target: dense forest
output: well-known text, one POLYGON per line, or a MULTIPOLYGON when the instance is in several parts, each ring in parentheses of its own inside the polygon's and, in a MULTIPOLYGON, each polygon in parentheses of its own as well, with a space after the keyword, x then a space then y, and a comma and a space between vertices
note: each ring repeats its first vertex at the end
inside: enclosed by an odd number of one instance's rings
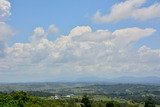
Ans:
MULTIPOLYGON (((143 104, 134 103, 127 101, 129 102, 122 102, 111 100, 105 101, 99 100, 95 100, 93 99, 89 96, 85 94, 80 98, 73 98, 75 97, 56 99, 52 99, 48 97, 39 97, 27 92, 20 91, 18 92, 4 93, 0 93, 0 107, 144 107, 155 107, 155 104, 153 100, 149 97, 143 104)), ((33 94, 33 91, 32 93, 33 94)))
POLYGON ((84 93, 87 93, 93 99, 97 101, 98 100, 106 101, 108 99, 112 99, 116 100, 117 99, 129 101, 139 103, 143 103, 146 99, 147 96, 149 96, 153 99, 154 99, 155 104, 160 105, 160 85, 150 84, 117 84, 97 83, 18 83, 16 84, 0 84, 0 91, 4 93, 10 93, 14 91, 16 92, 19 91, 24 91, 28 93, 28 94, 32 96, 45 97, 56 96, 54 95, 62 96, 73 95, 78 98, 79 98, 80 100, 84 93))

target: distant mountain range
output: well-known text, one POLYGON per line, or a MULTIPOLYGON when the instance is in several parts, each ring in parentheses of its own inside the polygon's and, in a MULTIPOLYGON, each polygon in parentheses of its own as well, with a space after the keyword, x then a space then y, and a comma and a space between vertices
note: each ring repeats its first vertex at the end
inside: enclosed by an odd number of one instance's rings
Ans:
POLYGON ((134 77, 130 76, 132 77, 127 76, 123 76, 121 77, 114 78, 108 79, 101 78, 91 77, 85 77, 76 79, 75 82, 99 82, 112 83, 116 83, 114 84, 119 83, 126 83, 141 84, 160 84, 160 77, 153 76, 145 77, 134 77))
POLYGON ((109 81, 107 82, 118 83, 133 83, 146 84, 160 84, 160 77, 152 76, 148 77, 121 77, 107 80, 109 81))
MULTIPOLYGON (((61 79, 57 79, 48 81, 44 81, 34 82, 35 81, 29 82, 31 81, 25 82, 15 82, 18 83, 43 83, 48 82, 53 83, 51 82, 57 83, 55 82, 64 83, 70 82, 71 83, 75 83, 79 82, 83 83, 87 82, 85 83, 98 83, 113 84, 129 84, 127 83, 132 84, 160 84, 160 77, 155 76, 143 77, 139 77, 125 76, 114 78, 106 79, 108 78, 103 78, 92 76, 87 76, 83 77, 75 78, 71 79, 65 78, 61 79)), ((7 82, 4 83, 0 82, 0 84, 6 84, 7 82)))

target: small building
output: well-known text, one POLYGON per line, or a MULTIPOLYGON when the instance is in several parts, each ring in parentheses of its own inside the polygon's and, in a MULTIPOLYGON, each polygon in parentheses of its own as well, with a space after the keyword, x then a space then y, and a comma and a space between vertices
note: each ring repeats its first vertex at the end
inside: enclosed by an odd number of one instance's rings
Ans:
POLYGON ((71 96, 70 95, 66 95, 66 98, 70 98, 71 96))
POLYGON ((60 99, 60 98, 57 94, 56 96, 55 94, 54 99, 60 99))
POLYGON ((74 94, 70 94, 63 97, 67 98, 70 98, 74 96, 74 94))
POLYGON ((56 96, 50 96, 50 99, 60 99, 62 98, 58 95, 54 95, 56 96))

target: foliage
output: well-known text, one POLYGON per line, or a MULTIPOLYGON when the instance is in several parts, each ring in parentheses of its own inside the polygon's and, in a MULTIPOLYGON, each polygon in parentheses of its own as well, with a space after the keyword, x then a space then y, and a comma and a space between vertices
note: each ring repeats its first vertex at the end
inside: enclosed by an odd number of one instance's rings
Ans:
POLYGON ((150 97, 149 96, 145 102, 145 106, 143 107, 155 107, 155 104, 152 98, 150 97))
POLYGON ((114 103, 112 102, 108 102, 107 104, 106 102, 106 107, 114 107, 114 103))
POLYGON ((91 107, 91 103, 88 96, 86 95, 85 94, 82 98, 81 104, 82 102, 82 107, 91 107))
MULTIPOLYGON (((26 92, 20 91, 16 92, 6 93, 0 93, 0 107, 138 107, 137 104, 134 104, 130 102, 123 102, 112 100, 109 101, 105 100, 94 100, 94 97, 93 97, 86 95, 82 96, 84 97, 78 98, 66 98, 56 99, 52 99, 49 97, 41 97, 30 95, 31 94, 26 92)), ((151 100, 148 99, 146 102, 146 103, 145 107, 155 107, 153 106, 146 106, 147 104, 151 104, 151 100)), ((97 95, 96 97, 98 97, 97 95)))
POLYGON ((52 96, 56 94, 64 96, 67 95, 72 94, 79 95, 83 95, 83 93, 85 93, 93 95, 106 95, 111 98, 117 98, 122 99, 131 100, 138 103, 141 103, 145 101, 145 98, 144 98, 146 94, 154 96, 153 99, 154 97, 155 104, 160 105, 160 84, 112 84, 103 82, 93 83, 89 83, 69 82, 65 83, 55 82, 45 82, 43 83, 22 83, 0 84, 0 91, 9 93, 13 91, 17 91, 21 90, 26 91, 32 96, 47 97, 52 96))

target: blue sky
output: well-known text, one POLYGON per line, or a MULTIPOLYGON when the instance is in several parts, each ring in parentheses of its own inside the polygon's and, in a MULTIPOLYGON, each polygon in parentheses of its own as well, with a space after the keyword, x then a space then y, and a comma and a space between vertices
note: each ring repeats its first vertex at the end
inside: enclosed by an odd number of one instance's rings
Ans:
MULTIPOLYGON (((15 37, 15 42, 17 38, 20 38, 20 41, 26 41, 34 28, 38 26, 41 26, 47 28, 50 24, 54 23, 55 24, 59 27, 62 34, 66 34, 69 33, 69 30, 78 25, 89 25, 93 27, 93 29, 95 29, 99 27, 107 28, 107 26, 105 25, 98 25, 92 22, 91 19, 92 15, 99 9, 107 7, 107 1, 103 0, 103 3, 100 2, 96 0, 95 1, 89 0, 74 1, 74 0, 63 1, 57 0, 50 0, 44 1, 46 0, 39 1, 35 0, 19 1, 12 0, 14 1, 11 1, 12 5, 12 15, 9 19, 9 22, 7 22, 19 30, 20 28, 20 33, 17 35, 23 35, 23 37, 15 37)), ((114 4, 111 2, 109 2, 109 4, 114 4)))
MULTIPOLYGON (((12 14, 8 20, 8 23, 18 31, 18 32, 9 42, 10 46, 11 45, 15 42, 27 42, 28 38, 31 34, 33 29, 39 26, 46 28, 51 24, 54 23, 60 29, 60 33, 63 34, 68 34, 70 30, 76 26, 87 25, 91 26, 93 30, 94 29, 108 29, 113 31, 116 29, 124 28, 129 27, 143 27, 141 28, 150 27, 155 28, 158 30, 155 34, 155 35, 154 39, 153 37, 141 40, 137 43, 137 47, 138 47, 143 44, 145 44, 153 48, 158 48, 160 47, 160 43, 158 39, 160 39, 160 37, 158 36, 160 28, 159 21, 159 20, 154 21, 154 19, 146 22, 142 21, 129 20, 125 20, 115 23, 104 23, 98 24, 92 21, 92 17, 97 10, 99 10, 104 13, 108 12, 111 10, 111 6, 115 4, 116 3, 120 2, 120 0, 112 0, 106 1, 108 0, 103 0, 100 2, 97 0, 83 0, 79 1, 69 0, 65 1, 59 0, 40 0, 42 1, 34 0, 23 0, 21 1, 11 0, 12 9, 11 10, 12 14)), ((148 0, 145 4, 144 6, 148 6, 154 3, 158 2, 158 0, 148 0)))
POLYGON ((14 75, 18 75, 16 81, 29 81, 31 77, 36 79, 32 81, 49 80, 54 80, 55 77, 60 76, 56 79, 64 78, 69 79, 71 76, 74 79, 83 77, 86 74, 99 78, 111 77, 128 76, 132 75, 135 76, 139 76, 136 74, 142 74, 145 76, 155 76, 159 75, 160 66, 159 63, 160 55, 160 4, 159 0, 100 0, 102 1, 96 0, 44 0, 1 0, 0 5, 8 8, 0 8, 0 29, 2 33, 0 36, 0 72, 2 81, 11 81, 14 79, 14 75), (73 64, 76 67, 71 68, 73 64), (137 69, 133 68, 138 65, 137 69), (41 70, 37 69, 41 66, 41 70), (39 75, 40 79, 35 74, 39 75))

